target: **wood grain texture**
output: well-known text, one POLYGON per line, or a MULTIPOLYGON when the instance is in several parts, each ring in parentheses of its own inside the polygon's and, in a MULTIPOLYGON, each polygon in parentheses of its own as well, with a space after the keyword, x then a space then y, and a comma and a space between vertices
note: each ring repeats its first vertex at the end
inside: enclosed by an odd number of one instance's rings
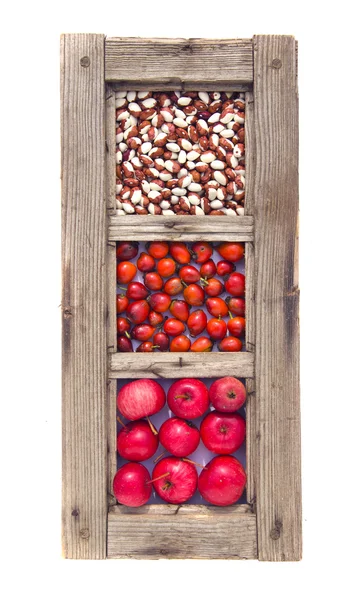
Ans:
POLYGON ((108 436, 107 453, 108 451, 108 468, 107 479, 108 485, 107 489, 108 495, 108 506, 112 506, 116 504, 116 500, 113 493, 113 480, 117 470, 117 420, 116 422, 117 410, 116 402, 117 394, 117 381, 114 379, 108 379, 107 402, 107 414, 108 436))
POLYGON ((147 39, 143 38, 107 38, 105 44, 105 76, 107 81, 124 82, 124 87, 128 89, 175 90, 189 90, 237 91, 252 83, 253 79, 253 57, 252 40, 246 39, 192 39, 158 38, 147 39))
POLYGON ((117 352, 117 329, 116 320, 117 316, 116 307, 116 288, 117 284, 116 275, 116 243, 108 241, 107 248, 107 346, 108 352, 117 352))
MULTIPOLYGON (((247 500, 254 508, 255 504, 255 478, 257 470, 258 448, 256 433, 256 383, 254 378, 247 378, 246 382, 247 396, 246 414, 247 422, 246 452, 247 468, 247 500)), ((245 214, 253 217, 254 209, 255 166, 255 133, 253 92, 246 92, 245 142, 246 152, 245 156, 246 162, 246 181, 245 214)), ((255 251, 253 241, 245 244, 246 286, 246 351, 255 352, 256 323, 255 318, 255 251)))
POLYGON ((102 35, 80 34, 66 34, 61 39, 62 184, 62 257, 63 279, 62 311, 63 319, 63 375, 62 386, 63 408, 63 503, 62 507, 63 553, 66 558, 97 559, 106 557, 106 520, 107 512, 106 489, 106 383, 107 379, 106 298, 106 209, 104 195, 104 39, 102 35))
POLYGON ((109 356, 110 365, 109 370, 109 378, 153 378, 195 377, 221 377, 226 374, 238 377, 254 377, 254 361, 253 354, 248 352, 230 353, 215 352, 211 353, 188 353, 152 353, 151 356, 132 353, 116 353, 109 356))
POLYGON ((116 204, 116 176, 115 169, 116 159, 115 155, 116 145, 116 132, 115 115, 116 111, 115 106, 115 94, 111 85, 106 85, 105 92, 105 145, 106 153, 105 180, 108 215, 115 214, 116 204))
POLYGON ((110 508, 108 520, 108 558, 158 559, 163 558, 194 559, 257 559, 256 517, 246 505, 231 506, 226 509, 196 505, 171 506, 153 505, 145 506, 138 509, 129 509, 118 505, 110 508))
POLYGON ((111 216, 109 220, 109 240, 115 241, 136 240, 140 241, 163 240, 171 240, 194 241, 205 240, 224 241, 225 237, 229 241, 252 241, 254 236, 254 221, 252 216, 238 217, 176 216, 172 217, 164 216, 142 216, 111 216))
POLYGON ((287 561, 301 559, 301 486, 300 453, 299 356, 299 292, 295 278, 296 234, 298 207, 298 101, 295 41, 291 36, 255 36, 254 41, 255 194, 255 207, 256 231, 255 235, 256 287, 256 346, 255 363, 257 403, 257 435, 259 442, 259 459, 256 480, 258 547, 260 560, 287 561))

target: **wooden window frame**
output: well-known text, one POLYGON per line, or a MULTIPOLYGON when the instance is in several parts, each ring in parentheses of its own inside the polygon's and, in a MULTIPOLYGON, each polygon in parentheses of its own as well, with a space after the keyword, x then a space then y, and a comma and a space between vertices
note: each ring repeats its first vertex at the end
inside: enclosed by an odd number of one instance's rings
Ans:
POLYGON ((66 558, 94 559, 117 558, 211 558, 292 561, 302 558, 301 509, 298 284, 298 124, 297 43, 292 36, 268 35, 242 40, 108 38, 97 34, 66 34, 61 37, 62 181, 63 356, 63 553, 66 558), (221 508, 198 505, 148 505, 134 510, 116 504, 112 491, 112 481, 116 468, 116 378, 173 377, 176 371, 180 377, 196 374, 200 377, 232 375, 247 378, 247 504, 221 508), (244 217, 115 217, 115 89, 246 91, 246 201, 244 217), (116 352, 115 304, 116 240, 137 239, 245 241, 247 293, 246 297, 247 325, 246 352, 239 353, 123 355, 116 352))

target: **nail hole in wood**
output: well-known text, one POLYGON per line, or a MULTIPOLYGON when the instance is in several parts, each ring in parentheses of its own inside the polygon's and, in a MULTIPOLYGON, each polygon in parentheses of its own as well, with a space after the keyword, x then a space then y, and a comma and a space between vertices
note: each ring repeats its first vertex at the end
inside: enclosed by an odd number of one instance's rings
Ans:
POLYGON ((90 60, 88 56, 85 56, 80 59, 80 63, 82 67, 89 67, 90 63, 90 60))

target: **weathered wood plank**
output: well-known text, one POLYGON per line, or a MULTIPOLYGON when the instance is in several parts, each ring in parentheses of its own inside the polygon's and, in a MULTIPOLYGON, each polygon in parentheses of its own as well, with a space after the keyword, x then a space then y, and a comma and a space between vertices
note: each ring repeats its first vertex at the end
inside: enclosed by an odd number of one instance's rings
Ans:
POLYGON ((113 480, 117 470, 117 424, 116 417, 117 408, 116 404, 117 390, 117 380, 113 379, 108 380, 107 416, 108 434, 108 442, 107 446, 108 458, 108 489, 107 487, 108 495, 108 505, 111 506, 116 504, 116 500, 113 493, 113 480))
POLYGON ((301 490, 300 445, 299 366, 299 326, 298 322, 299 292, 295 278, 296 262, 296 234, 298 207, 298 101, 295 42, 292 36, 255 36, 254 41, 254 58, 255 176, 255 213, 257 220, 255 240, 256 282, 256 345, 255 364, 257 403, 257 436, 259 440, 259 458, 256 486, 258 546, 260 560, 299 560, 301 556, 301 490))
POLYGON ((251 352, 227 353, 189 353, 152 353, 151 355, 131 353, 117 353, 109 355, 109 378, 160 378, 172 378, 176 376, 183 377, 221 377, 226 374, 238 377, 253 377, 254 371, 254 358, 251 352))
POLYGON ((61 37, 61 101, 62 123, 62 257, 63 279, 62 309, 63 319, 63 375, 62 386, 63 408, 63 503, 62 507, 63 551, 65 557, 85 559, 106 558, 106 520, 107 512, 106 489, 106 383, 107 379, 106 298, 106 209, 104 195, 104 36, 88 34, 68 34, 61 37))
POLYGON ((254 221, 253 216, 237 217, 177 216, 173 217, 163 216, 130 216, 111 216, 109 220, 109 240, 113 241, 122 240, 137 240, 141 241, 162 240, 176 240, 180 239, 184 241, 213 240, 218 241, 252 241, 254 236, 254 221))
POLYGON ((106 174, 106 192, 108 215, 115 213, 116 205, 116 190, 115 186, 116 182, 115 166, 116 162, 115 154, 116 144, 115 104, 115 94, 111 85, 107 85, 105 91, 105 137, 106 159, 105 176, 106 174))
MULTIPOLYGON (((247 501, 253 506, 255 502, 255 478, 258 453, 256 433, 256 383, 254 379, 249 378, 246 380, 247 396, 246 414, 247 422, 246 452, 247 468, 247 501)), ((246 92, 246 101, 245 138, 246 156, 246 183, 245 214, 253 216, 254 212, 255 155, 254 148, 255 141, 254 120, 253 92, 246 92)), ((255 334, 256 330, 255 313, 255 273, 254 246, 253 242, 248 242, 245 247, 246 283, 246 351, 255 352, 255 334)))
POLYGON ((153 39, 137 38, 107 38, 105 42, 105 76, 107 81, 124 82, 123 87, 128 89, 175 90, 179 89, 190 90, 236 91, 245 89, 245 85, 250 85, 253 81, 253 55, 252 40, 246 39, 192 39, 158 38, 153 39))
POLYGON ((118 506, 111 507, 108 519, 108 558, 125 558, 148 559, 170 558, 189 559, 253 559, 257 558, 256 517, 246 505, 231 506, 226 509, 196 505, 172 506, 151 505, 135 509, 118 506))
POLYGON ((116 277, 116 242, 108 242, 107 249, 107 344, 108 352, 117 352, 116 310, 116 288, 117 284, 116 277))

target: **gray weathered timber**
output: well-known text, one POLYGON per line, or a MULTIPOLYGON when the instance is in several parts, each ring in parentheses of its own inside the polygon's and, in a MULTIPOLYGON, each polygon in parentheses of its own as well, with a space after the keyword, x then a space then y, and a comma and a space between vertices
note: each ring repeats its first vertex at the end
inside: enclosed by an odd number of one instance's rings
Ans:
POLYGON ((110 506, 115 504, 116 500, 113 493, 113 480, 117 470, 117 423, 116 419, 117 413, 116 399, 117 395, 117 381, 114 379, 108 379, 107 402, 107 414, 108 436, 107 448, 108 456, 108 474, 107 478, 108 482, 108 505, 110 506))
POLYGON ((62 258, 63 280, 62 306, 63 326, 63 375, 62 386, 63 408, 63 496, 62 511, 63 553, 66 558, 97 559, 106 558, 106 519, 107 515, 106 482, 106 386, 107 379, 106 286, 106 208, 104 196, 104 36, 88 34, 66 34, 61 39, 62 182, 62 258))
POLYGON ((161 240, 171 240, 194 241, 202 240, 217 241, 240 241, 252 241, 254 237, 254 221, 253 216, 238 217, 176 216, 172 217, 164 216, 130 216, 111 216, 109 220, 109 240, 115 241, 136 240, 142 241, 161 240))
POLYGON ((255 249, 256 346, 255 367, 257 403, 257 437, 259 441, 259 458, 256 477, 256 505, 259 560, 299 560, 301 555, 301 492, 300 448, 299 363, 299 292, 295 275, 297 267, 296 247, 298 204, 298 100, 295 39, 288 36, 255 36, 254 41, 254 67, 255 175, 255 205, 254 212, 256 220, 255 249))
MULTIPOLYGON (((256 463, 258 455, 256 432, 256 386, 254 378, 247 378, 246 382, 247 394, 246 414, 247 418, 246 456, 247 462, 247 501, 254 506, 255 498, 255 485, 256 463)), ((246 117, 245 122, 246 170, 247 174, 246 181, 245 215, 250 216, 254 216, 254 179, 255 171, 254 166, 255 162, 254 145, 255 141, 254 124, 254 119, 253 92, 246 92, 246 117)), ((254 246, 253 241, 245 244, 246 282, 246 350, 250 352, 255 352, 255 335, 256 331, 255 312, 255 275, 254 246)))
POLYGON ((235 91, 245 89, 245 85, 253 84, 253 58, 252 39, 192 39, 158 38, 149 39, 135 38, 107 38, 105 42, 105 76, 107 81, 117 82, 118 88, 131 89, 170 90, 192 90, 235 91))
POLYGON ((195 377, 221 377, 226 374, 238 377, 254 377, 254 361, 253 354, 248 352, 223 353, 219 352, 205 353, 151 353, 151 355, 130 353, 117 353, 109 355, 109 378, 152 378, 195 377))
POLYGON ((115 189, 116 179, 115 168, 116 160, 115 156, 116 144, 115 107, 115 94, 111 85, 106 85, 105 92, 105 138, 106 160, 105 166, 106 174, 105 180, 108 215, 115 214, 116 204, 116 187, 115 189))
POLYGON ((108 352, 116 352, 117 350, 116 309, 116 287, 117 283, 116 278, 116 242, 108 242, 107 247, 107 344, 108 352))
POLYGON ((108 520, 108 558, 125 558, 148 559, 170 558, 221 559, 257 559, 257 546, 256 517, 247 505, 230 506, 226 509, 197 505, 172 506, 168 505, 148 505, 135 510, 118 505, 110 508, 108 520))

